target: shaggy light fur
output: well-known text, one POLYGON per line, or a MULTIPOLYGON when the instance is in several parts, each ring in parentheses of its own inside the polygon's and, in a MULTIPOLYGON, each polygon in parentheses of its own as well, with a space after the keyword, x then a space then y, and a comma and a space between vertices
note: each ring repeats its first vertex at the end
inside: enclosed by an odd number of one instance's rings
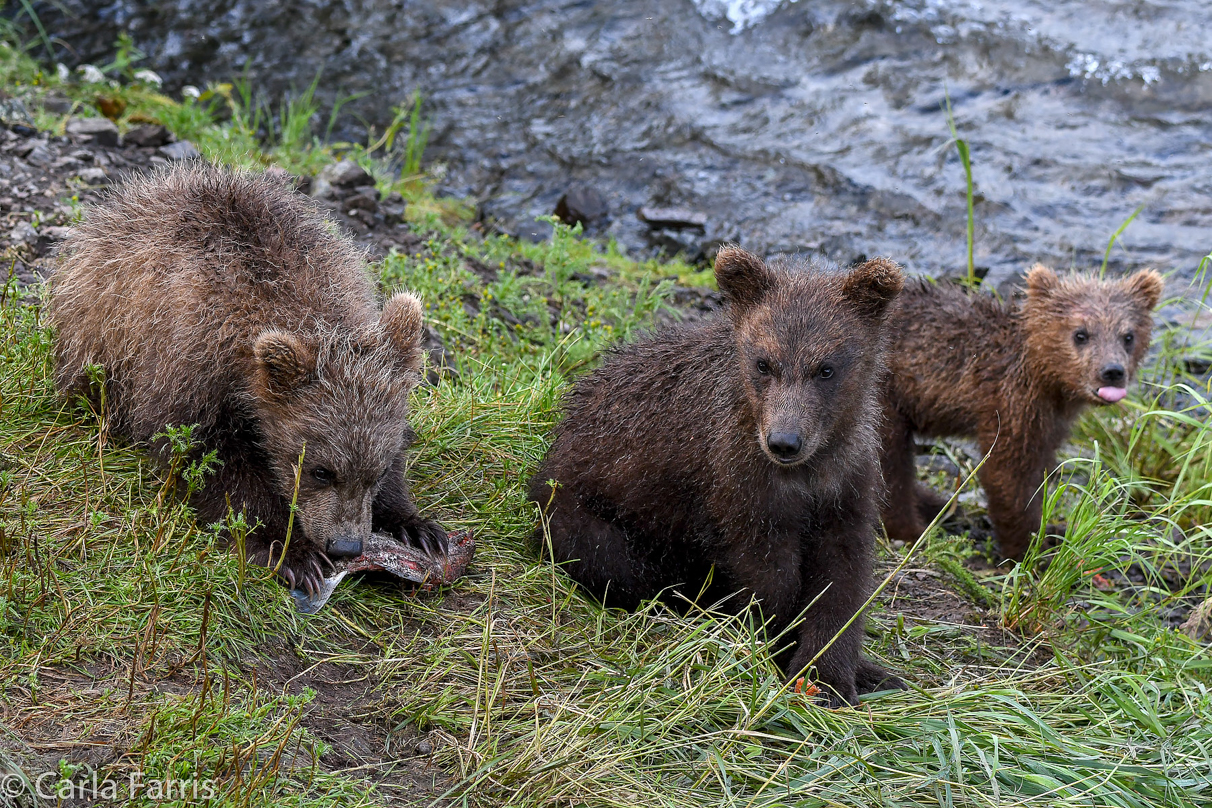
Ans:
POLYGON ((402 476, 408 439, 408 394, 420 377, 422 309, 415 297, 399 292, 379 311, 363 254, 335 230, 306 198, 263 176, 193 164, 129 181, 73 231, 51 285, 50 319, 58 331, 56 379, 63 393, 100 397, 89 384, 88 365, 104 367, 106 416, 114 433, 164 449, 154 437, 168 425, 195 425, 201 451, 216 450, 223 465, 196 495, 194 503, 203 521, 223 520, 230 505, 261 524, 254 533, 257 558, 276 564, 285 535, 299 454, 304 453, 296 520, 283 573, 288 583, 313 588, 332 545, 354 546, 374 528, 432 547, 445 541, 445 531, 417 513, 402 476))

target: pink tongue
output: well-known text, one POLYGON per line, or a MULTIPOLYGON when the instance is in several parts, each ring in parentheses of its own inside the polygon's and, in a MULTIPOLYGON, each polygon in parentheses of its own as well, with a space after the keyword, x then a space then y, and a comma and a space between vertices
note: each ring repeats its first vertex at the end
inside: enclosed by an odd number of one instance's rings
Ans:
POLYGON ((1126 397, 1127 392, 1125 388, 1117 387, 1103 387, 1098 389, 1097 393, 1099 397, 1108 402, 1115 403, 1126 397))

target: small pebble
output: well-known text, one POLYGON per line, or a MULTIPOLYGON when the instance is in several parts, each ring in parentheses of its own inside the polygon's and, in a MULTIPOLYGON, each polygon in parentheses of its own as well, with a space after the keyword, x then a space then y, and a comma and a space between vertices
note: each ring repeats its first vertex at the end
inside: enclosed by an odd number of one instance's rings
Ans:
POLYGON ((430 755, 433 751, 433 745, 427 740, 422 740, 417 745, 415 749, 417 755, 430 755))

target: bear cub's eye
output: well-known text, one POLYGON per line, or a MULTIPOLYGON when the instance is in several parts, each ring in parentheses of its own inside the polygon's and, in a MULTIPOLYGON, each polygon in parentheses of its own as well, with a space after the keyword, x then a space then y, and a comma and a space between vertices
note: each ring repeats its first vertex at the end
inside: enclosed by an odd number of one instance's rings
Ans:
POLYGON ((1075 344, 1080 346, 1086 344, 1089 338, 1088 332, 1084 328, 1074 332, 1073 339, 1075 344))
POLYGON ((834 374, 834 368, 830 365, 826 364, 821 366, 817 374, 818 378, 825 379, 831 378, 834 374))
POLYGON ((1130 332, 1123 336, 1123 342, 1126 347, 1131 347, 1134 342, 1134 334, 1130 332))
POLYGON ((770 366, 766 360, 760 359, 756 361, 756 368, 759 373, 763 375, 769 375, 771 371, 770 366))
POLYGON ((329 470, 322 467, 318 467, 312 470, 312 478, 318 483, 322 485, 331 485, 334 481, 334 474, 329 470))

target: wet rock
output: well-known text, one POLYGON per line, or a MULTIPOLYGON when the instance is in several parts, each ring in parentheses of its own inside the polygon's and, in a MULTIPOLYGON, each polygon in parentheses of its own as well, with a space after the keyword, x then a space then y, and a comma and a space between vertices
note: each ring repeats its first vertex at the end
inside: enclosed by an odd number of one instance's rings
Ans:
POLYGON ((690 263, 697 263, 703 251, 702 233, 696 229, 681 229, 666 227, 649 230, 647 241, 655 250, 664 254, 669 257, 680 255, 690 263))
POLYGON ((201 154, 191 142, 187 140, 181 140, 161 147, 156 151, 170 161, 182 161, 201 158, 201 154))
POLYGON ((592 188, 581 186, 573 186, 558 201, 553 214, 566 224, 573 225, 579 223, 583 226, 587 226, 605 217, 608 212, 606 200, 599 192, 592 188))
POLYGON ((81 118, 75 117, 68 120, 65 130, 70 139, 79 143, 89 143, 106 147, 115 147, 119 145, 120 135, 116 124, 106 118, 81 118))
POLYGON ((1212 368, 1212 362, 1205 358, 1195 357, 1187 357, 1182 360, 1187 373, 1198 376, 1207 375, 1212 368))
POLYGON ((171 135, 165 126, 157 124, 144 124, 129 131, 124 138, 124 142, 144 148, 157 148, 167 145, 171 139, 171 135))
POLYGON ((638 214, 640 219, 655 228, 686 229, 694 228, 699 229, 705 228, 707 221, 707 217, 705 213, 677 207, 663 208, 645 206, 640 208, 638 214))
POLYGON ((738 238, 726 239, 714 238, 703 242, 699 245, 700 253, 698 257, 701 262, 710 265, 714 265, 714 262, 721 248, 728 243, 733 243, 740 240, 738 238))
POLYGON ((519 227, 516 237, 533 243, 539 243, 547 241, 552 238, 554 231, 553 226, 547 221, 533 221, 519 227))
POLYGON ((345 159, 327 166, 319 173, 319 178, 325 180, 335 188, 350 189, 361 186, 373 185, 374 179, 360 166, 351 160, 345 159))

